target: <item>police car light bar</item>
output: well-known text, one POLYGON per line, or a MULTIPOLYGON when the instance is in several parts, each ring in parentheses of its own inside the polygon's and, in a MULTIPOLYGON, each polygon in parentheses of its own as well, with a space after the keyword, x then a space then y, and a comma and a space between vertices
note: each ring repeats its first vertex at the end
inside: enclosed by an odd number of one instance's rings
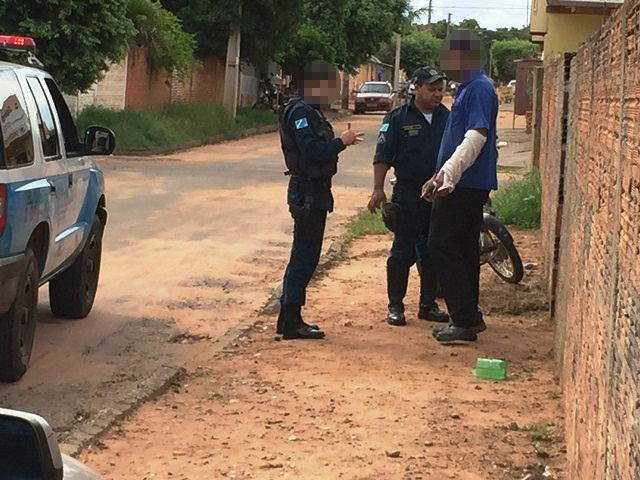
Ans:
POLYGON ((16 36, 0 35, 0 50, 4 50, 16 52, 32 51, 35 50, 36 45, 34 40, 32 38, 24 36, 16 36))

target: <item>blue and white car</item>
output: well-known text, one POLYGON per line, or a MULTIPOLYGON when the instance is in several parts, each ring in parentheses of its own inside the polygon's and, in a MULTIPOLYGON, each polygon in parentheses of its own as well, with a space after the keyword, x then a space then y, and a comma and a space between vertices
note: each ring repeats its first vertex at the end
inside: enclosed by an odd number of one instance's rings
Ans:
MULTIPOLYGON (((0 381, 10 382, 19 380, 26 371, 31 355, 35 331, 39 287, 49 282, 51 311, 57 316, 67 318, 84 318, 90 313, 96 294, 100 269, 102 238, 107 217, 103 175, 91 159, 91 155, 110 155, 115 147, 115 137, 111 131, 102 127, 89 127, 85 133, 84 142, 80 142, 72 116, 62 95, 51 76, 40 69, 0 62, 0 381)), ((31 38, 0 35, 0 50, 28 53, 30 61, 37 62, 31 51, 36 47, 31 38)))

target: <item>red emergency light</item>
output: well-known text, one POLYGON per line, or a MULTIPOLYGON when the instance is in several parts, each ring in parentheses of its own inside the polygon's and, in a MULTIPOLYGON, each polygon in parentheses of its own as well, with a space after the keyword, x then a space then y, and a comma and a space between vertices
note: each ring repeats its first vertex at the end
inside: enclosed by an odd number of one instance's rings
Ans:
POLYGON ((0 50, 5 50, 17 52, 31 51, 35 50, 36 45, 34 40, 32 38, 24 36, 18 36, 0 35, 0 50))

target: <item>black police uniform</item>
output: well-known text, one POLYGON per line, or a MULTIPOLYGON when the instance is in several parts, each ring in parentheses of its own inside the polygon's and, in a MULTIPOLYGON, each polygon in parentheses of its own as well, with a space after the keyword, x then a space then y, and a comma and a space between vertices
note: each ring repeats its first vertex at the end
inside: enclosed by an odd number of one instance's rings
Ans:
POLYGON ((383 122, 378 140, 374 163, 384 163, 394 168, 397 181, 393 191, 392 204, 397 204, 394 231, 395 235, 387 266, 387 281, 389 301, 389 323, 400 325, 405 324, 403 300, 406 294, 410 267, 417 263, 421 280, 420 303, 420 318, 438 321, 447 321, 448 317, 437 309, 435 302, 438 283, 427 245, 432 204, 421 198, 421 191, 424 184, 434 175, 442 137, 449 114, 449 110, 441 104, 433 113, 431 124, 411 100, 388 113, 383 122), (428 311, 438 311, 434 318, 428 318, 428 311), (394 310, 399 317, 394 318, 394 310))
POLYGON ((318 107, 309 105, 297 96, 285 106, 280 118, 280 131, 282 148, 290 177, 287 198, 290 211, 294 221, 293 244, 290 259, 284 278, 281 300, 281 312, 278 322, 278 332, 292 338, 319 338, 311 330, 318 332, 317 327, 310 328, 302 320, 299 309, 306 303, 306 289, 319 262, 328 211, 333 212, 334 202, 331 190, 332 177, 337 173, 338 156, 346 147, 340 138, 335 138, 332 126, 318 107))

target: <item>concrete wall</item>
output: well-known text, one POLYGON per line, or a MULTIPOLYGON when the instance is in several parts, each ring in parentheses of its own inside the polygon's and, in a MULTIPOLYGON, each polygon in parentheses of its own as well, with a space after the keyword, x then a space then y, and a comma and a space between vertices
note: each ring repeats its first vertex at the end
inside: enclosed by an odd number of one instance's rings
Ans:
POLYGON ((119 64, 110 64, 109 69, 105 74, 102 80, 93 85, 87 92, 80 93, 74 96, 65 96, 70 109, 75 114, 88 106, 100 106, 113 109, 123 109, 125 106, 125 96, 127 77, 127 59, 119 64))
MULTIPOLYGON (((553 317, 556 327, 556 350, 565 400, 569 479, 637 480, 640 472, 640 0, 628 0, 580 50, 572 61, 567 93, 568 113, 563 211, 557 261, 558 274, 553 317)), ((543 181, 549 187, 545 190, 543 222, 547 231, 557 229, 555 212, 559 203, 551 192, 559 185, 561 170, 557 163, 556 138, 561 137, 557 97, 545 106, 549 132, 541 157, 543 181)), ((545 85, 549 92, 559 91, 561 62, 546 66, 545 85), (557 79, 556 87, 547 82, 547 77, 557 79)))
POLYGON ((544 51, 545 59, 552 59, 566 52, 573 52, 602 26, 605 18, 604 14, 602 15, 558 14, 548 14, 548 28, 547 33, 544 39, 544 51))

